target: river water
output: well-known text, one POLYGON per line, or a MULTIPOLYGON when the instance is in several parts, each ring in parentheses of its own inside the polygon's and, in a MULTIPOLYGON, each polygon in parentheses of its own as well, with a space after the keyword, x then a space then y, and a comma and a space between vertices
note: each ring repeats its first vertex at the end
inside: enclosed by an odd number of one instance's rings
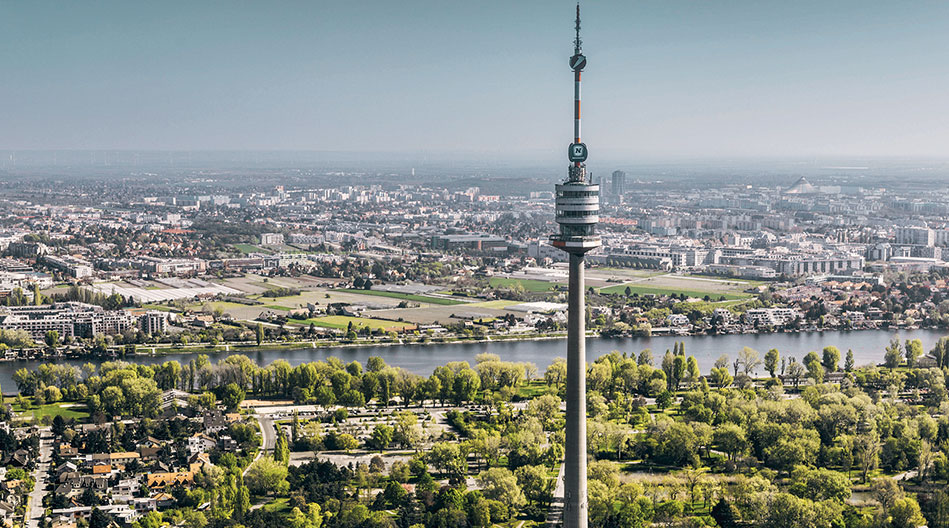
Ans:
MULTIPOLYGON (((810 351, 820 351, 823 347, 832 345, 841 349, 841 365, 848 349, 852 349, 858 366, 881 363, 885 348, 895 333, 887 330, 864 330, 767 334, 633 338, 587 338, 588 361, 614 350, 637 354, 646 347, 652 350, 657 366, 665 351, 672 348, 675 341, 684 341, 686 354, 695 356, 703 374, 707 374, 718 357, 725 353, 732 361, 742 347, 748 346, 758 350, 762 358, 768 349, 777 348, 783 357, 796 357, 799 361, 810 351)), ((541 373, 556 358, 566 356, 566 339, 546 340, 417 345, 377 346, 283 350, 240 351, 262 366, 278 359, 285 359, 292 365, 324 359, 333 355, 347 362, 355 360, 363 363, 371 356, 382 356, 389 365, 398 366, 422 375, 429 375, 435 367, 453 361, 470 361, 473 365, 476 354, 487 352, 496 354, 506 361, 533 362, 541 373)), ((6 394, 17 390, 11 376, 19 368, 35 369, 41 361, 0 361, 0 387, 6 394)), ((947 334, 942 331, 921 329, 905 331, 898 333, 901 340, 920 338, 927 353, 939 338, 947 334)), ((144 365, 176 360, 185 365, 195 354, 165 354, 156 356, 137 355, 127 359, 144 365)), ((101 359, 65 360, 66 363, 78 366, 88 362, 101 363, 101 359)), ((210 352, 209 356, 213 362, 228 356, 229 352, 210 352)))

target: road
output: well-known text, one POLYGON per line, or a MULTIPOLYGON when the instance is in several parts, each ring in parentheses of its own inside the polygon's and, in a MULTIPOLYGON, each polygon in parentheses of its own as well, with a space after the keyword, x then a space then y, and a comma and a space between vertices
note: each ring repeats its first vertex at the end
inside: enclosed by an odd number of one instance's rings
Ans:
POLYGON ((48 484, 47 480, 52 450, 52 439, 49 433, 49 428, 40 429, 39 459, 33 474, 35 481, 35 486, 33 491, 29 494, 28 503, 28 517, 26 521, 26 528, 38 528, 40 522, 45 512, 43 505, 43 500, 47 493, 46 488, 48 484))
POLYGON ((545 524, 547 528, 561 527, 563 514, 565 485, 564 480, 565 465, 562 463, 557 477, 556 484, 552 497, 548 514, 545 524))
MULTIPOLYGON (((262 445, 255 458, 254 462, 266 453, 272 452, 275 447, 276 437, 276 433, 272 416, 268 414, 256 414, 255 417, 258 421, 262 437, 262 445)), ((253 462, 244 469, 243 474, 245 477, 253 462)))

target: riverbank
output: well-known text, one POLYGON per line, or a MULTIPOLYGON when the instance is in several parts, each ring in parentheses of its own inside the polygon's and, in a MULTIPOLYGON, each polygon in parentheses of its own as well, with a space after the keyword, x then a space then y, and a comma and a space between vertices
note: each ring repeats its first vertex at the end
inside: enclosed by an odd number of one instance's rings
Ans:
MULTIPOLYGON (((284 343, 258 348, 253 342, 224 351, 223 344, 211 349, 206 347, 170 348, 154 354, 140 349, 138 354, 124 358, 135 363, 153 365, 172 360, 187 363, 198 353, 206 354, 213 362, 237 353, 246 355, 261 366, 281 358, 294 365, 335 356, 345 361, 366 361, 371 356, 382 356, 388 364, 428 376, 433 368, 449 361, 467 361, 472 364, 478 354, 487 352, 497 354, 507 361, 533 362, 541 371, 556 358, 566 356, 566 349, 562 334, 542 334, 512 339, 472 339, 467 341, 412 343, 359 342, 316 347, 298 342, 284 343)), ((588 336, 587 341, 587 358, 591 361, 600 355, 616 350, 634 355, 647 348, 652 349, 656 364, 667 349, 672 349, 675 343, 684 343, 686 354, 695 355, 703 374, 707 374, 717 358, 724 354, 734 359, 741 348, 748 346, 762 353, 772 348, 778 349, 783 357, 802 359, 809 351, 819 351, 826 346, 835 346, 844 352, 852 348, 858 365, 882 363, 884 350, 895 333, 888 330, 861 330, 762 334, 684 336, 616 337, 588 336)), ((52 362, 80 367, 86 363, 98 364, 116 359, 112 357, 63 357, 44 359, 34 358, 0 362, 0 387, 7 391, 16 386, 11 377, 18 368, 36 369, 41 363, 52 362)), ((914 329, 899 331, 900 340, 920 338, 927 353, 946 332, 941 330, 914 329)))

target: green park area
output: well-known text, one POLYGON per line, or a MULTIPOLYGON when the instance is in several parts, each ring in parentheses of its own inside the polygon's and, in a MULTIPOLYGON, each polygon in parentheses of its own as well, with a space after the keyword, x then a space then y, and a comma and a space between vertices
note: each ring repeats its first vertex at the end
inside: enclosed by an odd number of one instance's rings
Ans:
POLYGON ((29 405, 26 409, 18 403, 13 404, 13 411, 22 418, 26 418, 31 416, 39 421, 46 417, 54 418, 59 415, 65 419, 86 420, 89 415, 85 404, 60 402, 40 405, 29 405))

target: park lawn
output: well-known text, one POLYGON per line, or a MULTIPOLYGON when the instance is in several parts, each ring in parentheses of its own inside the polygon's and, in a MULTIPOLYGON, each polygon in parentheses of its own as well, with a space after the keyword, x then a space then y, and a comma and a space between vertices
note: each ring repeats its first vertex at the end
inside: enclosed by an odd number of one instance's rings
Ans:
POLYGON ((278 305, 264 305, 263 308, 281 311, 288 311, 288 312, 292 310, 292 308, 284 306, 278 305))
POLYGON ((409 323, 369 318, 335 315, 307 319, 299 322, 305 325, 312 323, 316 326, 328 328, 341 329, 347 329, 350 322, 352 323, 354 328, 363 327, 368 327, 371 329, 381 329, 385 330, 392 329, 415 329, 416 325, 409 323))
POLYGON ((286 513, 290 511, 289 502, 289 498, 276 498, 270 502, 263 505, 262 508, 265 511, 269 513, 286 513))
POLYGON ((543 380, 533 380, 518 387, 518 396, 525 399, 533 399, 547 393, 549 388, 549 387, 543 380))
POLYGON ((637 284, 619 284, 614 286, 604 287, 599 289, 599 293, 604 294, 614 294, 625 295, 626 288, 629 288, 631 294, 635 293, 641 295, 677 295, 684 294, 689 297, 704 298, 707 294, 712 300, 717 300, 723 297, 727 300, 738 300, 750 298, 752 295, 745 293, 724 293, 690 289, 644 286, 637 284))
POLYGON ((499 277, 491 277, 488 284, 493 288, 501 288, 510 287, 516 284, 521 285, 526 291, 533 292, 544 292, 553 290, 562 285, 555 282, 551 282, 533 279, 522 279, 499 277))
POLYGON ((36 407, 31 406, 30 410, 23 411, 18 404, 13 406, 14 412, 20 412, 24 418, 29 413, 37 419, 41 419, 45 416, 52 418, 56 416, 61 416, 64 418, 69 418, 81 421, 88 419, 89 415, 86 405, 81 403, 60 402, 58 403, 46 404, 36 407))
POLYGON ((343 288, 335 291, 357 294, 394 298, 440 305, 451 305, 464 304, 464 302, 459 300, 436 297, 414 294, 376 290, 370 290, 343 288))

